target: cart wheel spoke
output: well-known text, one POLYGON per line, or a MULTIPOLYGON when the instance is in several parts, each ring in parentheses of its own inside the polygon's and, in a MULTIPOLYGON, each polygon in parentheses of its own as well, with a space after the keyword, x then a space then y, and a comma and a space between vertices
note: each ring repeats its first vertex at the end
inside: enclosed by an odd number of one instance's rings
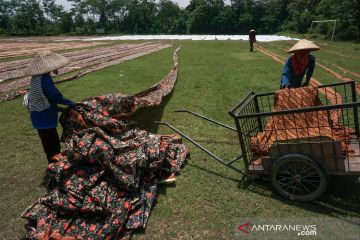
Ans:
POLYGON ((302 175, 304 172, 306 168, 306 166, 304 163, 301 167, 300 173, 298 174, 302 175))
POLYGON ((294 180, 291 185, 291 189, 293 194, 297 193, 296 192, 296 188, 297 190, 296 186, 297 184, 294 180))
POLYGON ((290 164, 289 164, 288 168, 289 166, 289 169, 291 169, 292 174, 297 174, 296 167, 294 164, 294 163, 290 164))
POLYGON ((284 182, 279 182, 279 184, 285 187, 287 191, 289 189, 291 185, 291 182, 282 183, 284 182))
POLYGON ((319 183, 322 181, 319 179, 303 179, 300 181, 304 182, 308 182, 319 183))
POLYGON ((298 163, 300 162, 295 162, 293 163, 294 167, 296 173, 299 174, 302 166, 298 163))
POLYGON ((304 175, 309 175, 310 176, 314 174, 317 174, 317 172, 311 169, 307 169, 301 174, 304 175))
POLYGON ((316 188, 320 185, 318 184, 316 184, 308 181, 308 182, 301 181, 307 184, 308 185, 310 185, 316 188))
POLYGON ((296 181, 296 190, 297 190, 296 194, 302 195, 302 190, 300 182, 296 181))
POLYGON ((318 172, 314 171, 315 172, 312 172, 304 176, 301 177, 306 178, 313 176, 318 176, 318 172))
POLYGON ((279 170, 279 173, 284 173, 291 176, 294 175, 288 171, 287 170, 282 168, 283 169, 279 170))
POLYGON ((297 154, 290 154, 278 159, 274 162, 271 173, 272 183, 275 189, 282 195, 290 199, 295 200, 306 201, 313 200, 321 195, 325 191, 327 183, 326 174, 319 164, 313 160, 306 156, 297 154))
POLYGON ((307 194, 311 193, 312 191, 308 189, 305 185, 300 182, 300 184, 307 192, 307 194))
POLYGON ((301 174, 305 174, 314 172, 314 169, 307 165, 308 164, 303 164, 303 171, 302 169, 301 174))
POLYGON ((284 176, 280 175, 280 176, 275 177, 279 179, 292 180, 292 177, 284 176))
POLYGON ((305 174, 314 172, 314 169, 310 166, 307 164, 302 164, 302 168, 300 172, 300 174, 305 174))
POLYGON ((298 183, 300 195, 303 195, 303 188, 301 184, 302 183, 298 183))

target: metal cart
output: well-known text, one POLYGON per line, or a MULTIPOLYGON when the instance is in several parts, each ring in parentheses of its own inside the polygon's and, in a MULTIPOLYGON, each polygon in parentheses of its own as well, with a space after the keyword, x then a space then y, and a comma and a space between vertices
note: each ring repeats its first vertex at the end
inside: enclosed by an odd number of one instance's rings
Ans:
POLYGON ((360 105, 356 98, 356 86, 354 81, 345 82, 318 86, 319 96, 321 101, 321 105, 301 108, 274 111, 274 93, 266 93, 258 94, 251 92, 245 97, 228 112, 235 122, 236 129, 232 127, 197 113, 186 110, 175 111, 190 114, 229 130, 237 132, 240 145, 241 155, 229 161, 225 161, 197 142, 168 123, 162 122, 156 122, 170 128, 192 143, 220 163, 238 172, 244 176, 269 176, 273 189, 284 197, 297 201, 311 201, 319 197, 326 189, 329 175, 360 175, 360 149, 358 109, 360 105), (282 121, 280 119, 304 118, 307 123, 309 114, 318 118, 310 124, 301 127, 297 126, 285 126, 286 129, 277 129, 278 131, 285 130, 285 132, 312 132, 312 136, 290 137, 286 136, 278 137, 270 122, 282 121), (260 134, 265 134, 271 130, 273 141, 266 146, 266 154, 255 151, 257 146, 255 141, 260 134), (244 169, 235 166, 236 161, 243 161, 244 169), (325 137, 324 131, 329 132, 325 137), (318 134, 313 135, 316 130, 318 134), (337 120, 334 122, 334 115, 337 120), (329 136, 330 132, 334 136, 329 136))

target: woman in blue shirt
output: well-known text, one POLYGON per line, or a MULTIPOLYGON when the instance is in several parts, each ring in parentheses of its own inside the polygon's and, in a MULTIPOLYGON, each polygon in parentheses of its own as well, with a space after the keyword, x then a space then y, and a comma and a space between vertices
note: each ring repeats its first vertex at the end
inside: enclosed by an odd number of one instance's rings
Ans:
POLYGON ((30 84, 30 91, 28 97, 28 107, 33 128, 37 130, 42 143, 43 148, 49 163, 53 161, 50 159, 61 151, 59 136, 56 129, 58 124, 58 104, 73 106, 76 104, 68 99, 64 98, 54 84, 50 73, 58 74, 58 69, 67 65, 71 62, 68 59, 58 54, 48 51, 44 51, 39 53, 26 69, 25 73, 32 76, 30 84))
POLYGON ((295 53, 286 61, 282 75, 280 84, 280 88, 296 88, 308 85, 311 78, 313 74, 315 66, 315 56, 310 55, 310 51, 320 50, 320 48, 313 43, 307 40, 303 39, 298 41, 293 47, 288 50, 288 53, 295 53), (301 82, 304 77, 306 73, 306 78, 304 83, 301 82))

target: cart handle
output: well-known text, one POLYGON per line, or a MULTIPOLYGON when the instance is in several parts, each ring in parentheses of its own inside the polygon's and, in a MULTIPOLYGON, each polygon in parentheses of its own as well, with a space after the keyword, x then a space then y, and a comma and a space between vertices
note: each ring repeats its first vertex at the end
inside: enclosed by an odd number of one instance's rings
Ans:
POLYGON ((245 175, 244 172, 240 169, 232 165, 233 163, 237 161, 243 157, 243 155, 241 155, 227 162, 224 161, 224 160, 217 156, 206 148, 197 142, 180 131, 171 125, 165 122, 155 121, 153 122, 160 125, 164 125, 168 127, 186 139, 199 148, 208 155, 210 156, 222 164, 226 166, 243 175, 245 175))
POLYGON ((234 128, 222 123, 205 116, 188 110, 186 109, 178 109, 180 110, 175 110, 175 112, 186 113, 188 113, 203 119, 213 123, 217 125, 221 126, 227 129, 237 132, 238 131, 234 128))

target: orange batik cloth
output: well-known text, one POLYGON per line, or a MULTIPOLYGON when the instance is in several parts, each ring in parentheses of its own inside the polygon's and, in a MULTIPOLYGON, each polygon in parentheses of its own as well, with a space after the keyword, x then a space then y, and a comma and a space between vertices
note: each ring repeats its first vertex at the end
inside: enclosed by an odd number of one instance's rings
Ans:
MULTIPOLYGON (((277 141, 283 142, 284 141, 296 142, 297 140, 301 141, 305 141, 315 137, 327 137, 333 140, 337 140, 341 141, 342 150, 346 153, 351 152, 348 141, 352 138, 352 129, 339 123, 339 119, 341 116, 341 110, 336 110, 303 112, 270 116, 263 130, 253 137, 251 137, 251 150, 256 155, 269 155, 269 148, 277 141)), ((319 98, 318 89, 313 87, 301 87, 303 88, 282 89, 275 92, 274 101, 273 112, 284 110, 305 108, 317 106, 321 106, 322 104, 319 98)))

